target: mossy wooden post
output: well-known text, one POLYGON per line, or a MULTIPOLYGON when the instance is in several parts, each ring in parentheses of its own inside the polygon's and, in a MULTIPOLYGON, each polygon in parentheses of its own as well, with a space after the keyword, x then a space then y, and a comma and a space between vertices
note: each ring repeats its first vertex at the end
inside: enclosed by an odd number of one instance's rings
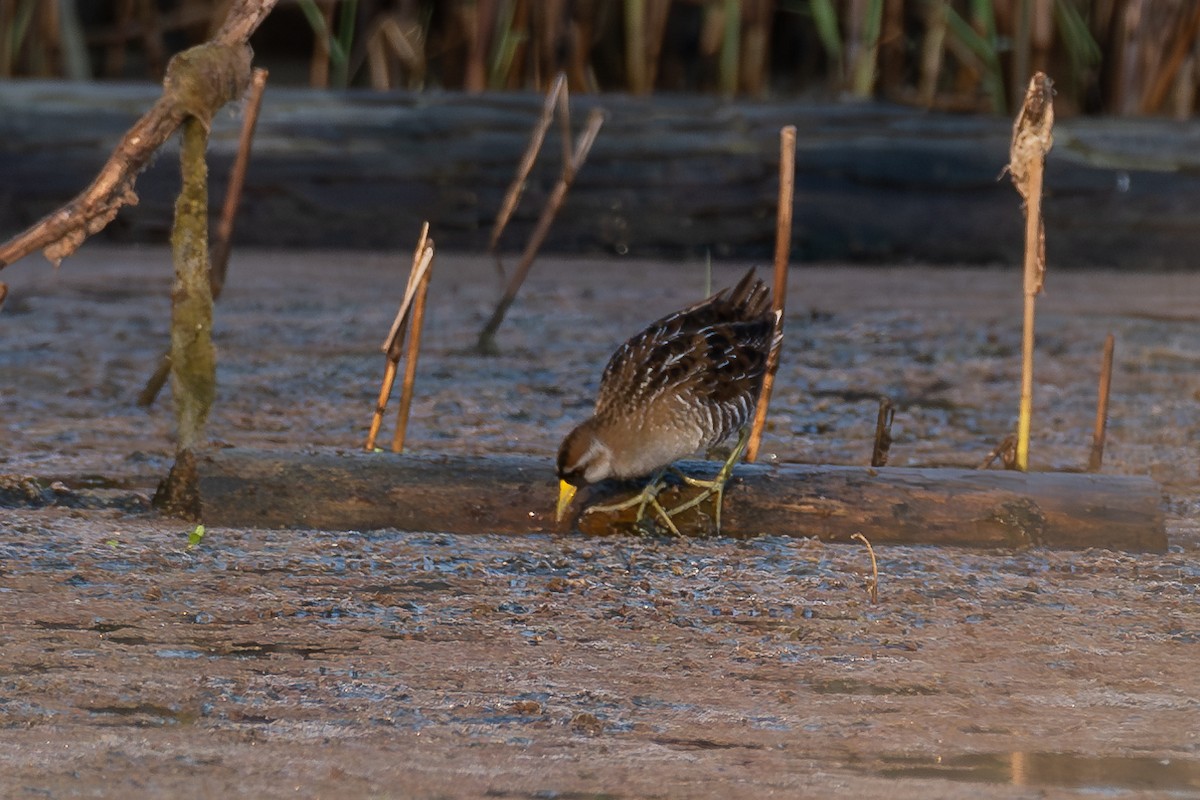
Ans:
POLYGON ((166 510, 193 517, 199 502, 196 493, 195 448, 202 442, 205 423, 215 395, 215 355, 212 341, 213 299, 209 274, 207 165, 205 159, 208 136, 206 124, 195 116, 189 116, 182 125, 181 165, 182 185, 175 207, 175 217, 171 241, 175 277, 172 292, 172 317, 170 341, 171 381, 177 428, 177 458, 160 498, 166 510))
POLYGON ((172 390, 177 422, 176 462, 156 495, 155 504, 166 512, 194 518, 200 513, 194 450, 203 443, 204 428, 215 394, 215 355, 212 342, 213 302, 208 243, 208 201, 206 153, 209 123, 218 109, 245 91, 250 79, 250 49, 210 43, 196 47, 177 55, 168 67, 164 93, 183 110, 181 154, 182 185, 175 206, 175 218, 171 239, 175 278, 172 291, 172 317, 170 350, 172 390))
POLYGON ((213 316, 213 301, 209 277, 207 168, 205 157, 208 136, 203 122, 190 116, 183 124, 181 153, 182 187, 176 202, 175 220, 171 240, 175 277, 172 294, 173 305, 171 339, 172 383, 178 427, 178 449, 191 450, 201 441, 205 424, 215 393, 215 359, 211 335, 213 316))

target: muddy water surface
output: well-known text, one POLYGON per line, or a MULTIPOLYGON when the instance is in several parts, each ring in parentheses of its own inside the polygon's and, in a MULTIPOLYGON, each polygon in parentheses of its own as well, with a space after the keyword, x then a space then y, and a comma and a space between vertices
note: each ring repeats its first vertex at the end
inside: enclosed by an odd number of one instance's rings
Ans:
MULTIPOLYGON (((1103 334, 1118 335, 1107 472, 1151 475, 1164 485, 1171 550, 1161 555, 880 548, 880 603, 867 596, 870 561, 861 549, 790 538, 685 541, 216 529, 196 541, 190 526, 146 512, 146 499, 170 462, 170 416, 164 402, 145 412, 132 402, 165 342, 170 264, 164 251, 87 249, 57 272, 34 261, 4 271, 11 292, 0 320, 0 686, 0 784, 6 797, 134 796, 551 797, 1015 797, 1200 795, 1200 447, 1200 277, 1053 274, 1041 309, 1033 459, 1038 469, 1072 469, 1085 462, 1103 334)), ((868 456, 878 394, 898 400, 894 465, 974 465, 1012 425, 1019 342, 1015 275, 983 270, 821 268, 793 271, 787 349, 763 452, 776 459, 859 464, 868 456)), ((422 451, 551 454, 565 431, 586 413, 607 353, 646 320, 696 298, 704 282, 701 265, 544 260, 500 335, 503 355, 489 360, 466 351, 490 310, 496 279, 482 260, 440 259, 409 440, 422 451)), ((354 446, 362 441, 382 364, 377 347, 395 309, 385 287, 403 285, 401 260, 357 254, 239 253, 217 315, 221 387, 210 430, 214 440, 253 447, 354 446)), ((717 282, 735 280, 742 265, 720 265, 717 282)))

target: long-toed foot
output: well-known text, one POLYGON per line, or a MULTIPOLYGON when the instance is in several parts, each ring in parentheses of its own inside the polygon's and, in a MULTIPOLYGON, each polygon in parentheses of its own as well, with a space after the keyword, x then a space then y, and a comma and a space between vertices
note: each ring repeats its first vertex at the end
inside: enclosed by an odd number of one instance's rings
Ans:
POLYGON ((719 535, 721 528, 721 519, 724 489, 730 478, 735 465, 741 458, 747 446, 749 435, 749 426, 741 431, 736 445, 714 478, 710 480, 697 479, 681 474, 681 478, 689 485, 704 489, 691 499, 664 512, 666 516, 672 518, 683 512, 696 507, 710 497, 715 496, 714 513, 715 533, 719 535))
POLYGON ((673 522, 671 516, 657 500, 657 496, 665 486, 665 482, 663 478, 665 470, 657 471, 640 493, 617 503, 590 506, 584 510, 585 515, 597 512, 619 512, 637 505, 637 513, 635 519, 635 524, 640 524, 645 517, 647 507, 653 509, 656 515, 673 535, 681 536, 680 532, 673 522))

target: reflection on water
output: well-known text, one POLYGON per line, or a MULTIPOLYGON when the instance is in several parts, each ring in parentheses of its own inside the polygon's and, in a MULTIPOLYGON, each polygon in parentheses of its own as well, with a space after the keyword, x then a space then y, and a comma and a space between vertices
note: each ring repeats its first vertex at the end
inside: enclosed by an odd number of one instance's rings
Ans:
POLYGON ((947 757, 896 757, 884 759, 886 766, 880 772, 883 776, 901 778, 935 778, 968 782, 1005 783, 1020 786, 1049 786, 1114 790, 1178 790, 1200 789, 1200 761, 1143 757, 1096 757, 1062 753, 1014 753, 965 754, 947 757))

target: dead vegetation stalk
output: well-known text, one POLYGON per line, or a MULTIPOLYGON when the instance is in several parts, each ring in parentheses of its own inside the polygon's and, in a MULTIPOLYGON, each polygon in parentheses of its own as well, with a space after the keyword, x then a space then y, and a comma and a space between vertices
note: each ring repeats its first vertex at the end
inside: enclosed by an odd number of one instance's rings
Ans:
POLYGON ((430 224, 426 221, 423 225, 413 257, 401 304, 381 348, 386 357, 385 371, 364 449, 368 452, 373 451, 394 383, 399 361, 403 354, 404 339, 409 317, 409 312, 417 291, 418 286, 432 262, 433 250, 428 235, 430 224))
POLYGON ((1097 472, 1101 469, 1106 438, 1106 433, 1115 341, 1114 335, 1110 332, 1106 337, 1102 357, 1101 370, 1099 380, 1097 406, 1092 441, 1087 468, 1089 472, 1097 472))
POLYGON ((860 532, 856 532, 850 538, 860 541, 866 546, 871 560, 872 572, 872 576, 868 583, 868 590, 871 603, 878 604, 878 595, 879 575, 877 561, 873 548, 869 540, 860 532))
POLYGON ((267 70, 259 68, 253 71, 250 85, 247 94, 237 154, 231 170, 223 207, 215 234, 210 279, 214 301, 221 295, 227 273, 237 212, 240 206, 254 136, 268 74, 267 70))
POLYGON ((1148 89, 1143 96, 1140 111, 1144 114, 1151 114, 1158 110, 1189 55, 1195 49, 1197 37, 1200 33, 1200 4, 1196 4, 1185 22, 1181 17, 1179 26, 1176 30, 1167 56, 1154 76, 1148 89))
POLYGON ((992 450, 985 457, 976 469, 987 469, 999 458, 1005 469, 1016 469, 1016 435, 1010 433, 992 450))
POLYGON ((492 353, 496 351, 494 336, 525 279, 554 219, 561 207, 575 176, 583 165, 597 137, 605 117, 603 110, 594 108, 589 114, 584 129, 578 137, 572 157, 564 166, 561 177, 554 188, 532 233, 516 269, 491 317, 479 334, 476 350, 482 353, 492 353))
POLYGON ((886 467, 892 442, 891 429, 895 414, 895 405, 887 396, 880 399, 871 459, 871 467, 886 467))
POLYGON ((488 250, 495 256, 498 271, 503 279, 504 271, 497 249, 500 238, 518 204, 533 166, 544 142, 546 134, 553 120, 555 109, 560 108, 560 116, 567 124, 564 134, 566 151, 564 159, 569 158, 569 117, 566 78, 564 73, 559 72, 546 96, 540 117, 533 129, 528 146, 519 164, 513 180, 506 193, 489 238, 488 250))
POLYGON ((404 373, 401 390, 401 394, 392 444, 392 451, 397 454, 403 452, 414 387, 419 354, 428 287, 432 273, 433 241, 429 240, 426 251, 429 256, 429 261, 420 278, 412 308, 404 373))
POLYGON ((1024 302, 1022 356, 1022 375, 1016 451, 1016 466, 1021 472, 1028 469, 1032 406, 1034 327, 1036 297, 1043 288, 1046 267, 1045 252, 1045 235, 1041 207, 1045 157, 1052 147, 1053 107, 1053 83, 1044 73, 1038 72, 1031 78, 1023 105, 1014 124, 1008 171, 1017 190, 1024 200, 1025 220, 1025 244, 1023 294, 1024 302))
POLYGON ((779 191, 774 261, 774 284, 773 307, 776 315, 774 344, 768 355, 768 362, 756 408, 746 453, 746 461, 753 462, 757 459, 776 372, 778 368, 782 342, 792 233, 795 169, 796 128, 789 125, 780 130, 780 142, 779 191))

